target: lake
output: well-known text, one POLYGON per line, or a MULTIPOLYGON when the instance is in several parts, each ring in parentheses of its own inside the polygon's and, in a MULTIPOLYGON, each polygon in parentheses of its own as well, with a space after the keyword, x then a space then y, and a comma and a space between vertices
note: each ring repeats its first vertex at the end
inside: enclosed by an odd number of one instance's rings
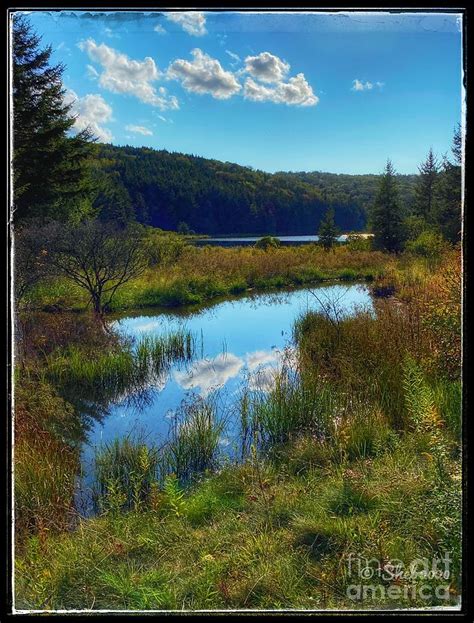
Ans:
POLYGON ((241 390, 245 384, 260 391, 267 391, 271 386, 274 373, 284 357, 291 356, 293 325, 298 316, 309 310, 318 310, 322 303, 337 299, 340 307, 349 315, 358 307, 371 306, 371 298, 365 285, 338 285, 299 289, 269 294, 248 295, 218 303, 200 310, 180 309, 172 312, 155 310, 121 318, 113 322, 113 328, 123 336, 138 338, 147 335, 163 335, 179 329, 187 329, 193 333, 196 343, 196 354, 191 362, 174 364, 150 387, 145 400, 136 402, 123 399, 110 406, 106 416, 93 422, 82 450, 83 483, 87 488, 92 482, 94 447, 128 435, 144 437, 149 443, 159 444, 165 441, 181 402, 194 396, 218 398, 218 408, 227 419, 226 429, 219 442, 223 452, 231 455, 237 450, 239 439, 239 421, 237 410, 241 390))
MULTIPOLYGON (((253 245, 263 237, 261 236, 243 236, 241 237, 212 237, 194 240, 194 244, 201 246, 207 245, 216 246, 246 246, 253 245)), ((299 245, 303 244, 314 243, 319 240, 319 236, 315 235, 298 235, 293 236, 276 236, 280 241, 282 245, 299 245)), ((338 242, 343 242, 347 239, 347 235, 342 235, 338 237, 338 242)))

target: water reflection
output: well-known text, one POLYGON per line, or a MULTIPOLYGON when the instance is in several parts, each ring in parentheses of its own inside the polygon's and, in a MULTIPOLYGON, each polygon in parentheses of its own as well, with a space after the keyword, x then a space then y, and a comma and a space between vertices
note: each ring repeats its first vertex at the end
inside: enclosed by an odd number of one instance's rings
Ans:
POLYGON ((226 300, 206 309, 181 309, 175 313, 151 311, 117 320, 114 325, 115 329, 124 336, 135 338, 146 335, 154 337, 185 330, 201 339, 197 360, 174 362, 166 371, 152 379, 143 392, 121 397, 108 405, 108 415, 92 422, 88 435, 88 443, 83 446, 83 463, 86 476, 90 471, 95 445, 138 432, 146 436, 150 443, 160 444, 165 440, 183 401, 198 397, 205 400, 219 393, 221 397, 219 409, 226 418, 226 427, 221 436, 219 446, 226 451, 237 444, 235 438, 238 431, 238 401, 244 385, 255 391, 267 391, 272 387, 275 371, 284 359, 286 364, 294 365, 295 353, 292 347, 293 324, 299 315, 309 310, 316 310, 326 307, 328 301, 336 301, 338 309, 350 314, 356 307, 371 307, 371 300, 366 287, 358 285, 348 286, 332 285, 319 288, 295 290, 270 294, 247 296, 234 300, 226 300))

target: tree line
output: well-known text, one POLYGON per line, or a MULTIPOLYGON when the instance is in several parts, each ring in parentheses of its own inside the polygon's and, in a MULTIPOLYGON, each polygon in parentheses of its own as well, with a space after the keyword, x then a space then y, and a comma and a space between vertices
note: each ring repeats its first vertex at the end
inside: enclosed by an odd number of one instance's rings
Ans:
POLYGON ((62 83, 64 64, 51 65, 51 46, 44 47, 24 16, 15 15, 13 19, 13 202, 13 219, 17 249, 16 261, 18 294, 49 264, 73 278, 74 264, 82 272, 75 282, 85 282, 96 310, 102 312, 107 288, 128 279, 128 273, 136 273, 142 266, 137 246, 146 225, 184 232, 217 233, 304 234, 320 231, 325 248, 330 248, 338 231, 372 228, 375 248, 391 252, 432 246, 441 241, 456 243, 461 237, 461 177, 462 139, 459 127, 455 132, 451 157, 444 156, 440 162, 431 150, 416 176, 399 176, 389 160, 382 175, 351 176, 312 172, 270 174, 234 164, 161 150, 97 144, 90 131, 72 132, 75 120, 62 83), (94 299, 98 289, 100 302, 94 299))

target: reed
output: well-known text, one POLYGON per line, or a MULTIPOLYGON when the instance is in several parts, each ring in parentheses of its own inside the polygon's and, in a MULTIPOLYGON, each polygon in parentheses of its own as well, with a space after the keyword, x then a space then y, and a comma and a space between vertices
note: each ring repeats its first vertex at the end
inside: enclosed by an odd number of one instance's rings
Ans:
POLYGON ((159 450, 155 447, 151 447, 139 438, 127 437, 123 439, 117 439, 98 448, 95 457, 95 481, 93 489, 93 498, 96 510, 100 512, 115 512, 132 509, 137 511, 150 504, 153 493, 156 489, 159 466, 161 461, 159 450))
POLYGON ((100 353, 89 353, 79 346, 71 346, 57 353, 47 356, 46 369, 49 379, 63 391, 70 399, 86 397, 90 401, 107 404, 129 394, 139 393, 149 386, 167 370, 174 361, 189 361, 193 357, 195 346, 194 338, 190 332, 183 330, 161 336, 144 336, 134 344, 120 344, 100 353))
POLYGON ((199 397, 193 400, 184 402, 174 416, 170 430, 169 439, 164 449, 163 460, 164 474, 174 473, 181 483, 189 482, 193 476, 218 467, 219 441, 225 426, 225 420, 218 415, 217 398, 204 398, 199 397))

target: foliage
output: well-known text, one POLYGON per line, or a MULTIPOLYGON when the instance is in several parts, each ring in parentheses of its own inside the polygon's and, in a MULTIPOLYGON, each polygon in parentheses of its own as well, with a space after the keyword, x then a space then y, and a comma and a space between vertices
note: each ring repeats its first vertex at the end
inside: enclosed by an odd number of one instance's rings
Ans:
POLYGON ((40 49, 41 38, 34 33, 26 18, 18 13, 13 16, 12 54, 13 58, 13 132, 14 136, 13 153, 13 210, 16 223, 26 218, 50 216, 62 220, 76 218, 78 214, 87 215, 91 211, 90 195, 92 187, 89 173, 90 133, 85 131, 69 136, 75 120, 71 112, 71 104, 65 102, 65 92, 61 81, 64 68, 62 64, 50 65, 52 50, 50 46, 40 49))
POLYGON ((441 234, 433 230, 425 229, 414 240, 408 240, 405 246, 406 250, 412 253, 432 259, 438 258, 442 256, 444 251, 446 251, 447 245, 441 234))
POLYGON ((373 244, 376 249, 394 252, 400 251, 402 247, 404 234, 403 229, 403 221, 402 210, 399 199, 398 187, 394 168, 390 160, 388 160, 379 187, 370 216, 371 229, 374 234, 373 244))
POLYGON ((271 236, 265 236, 258 240, 255 244, 255 248, 260 249, 267 250, 279 247, 282 244, 278 238, 271 236))
POLYGON ((324 218, 321 222, 318 231, 319 241, 322 245, 327 252, 333 247, 337 240, 338 230, 335 225, 334 220, 334 209, 328 209, 324 218))
POLYGON ((87 292, 95 313, 100 314, 108 310, 118 289, 132 279, 142 274, 146 267, 142 244, 143 234, 142 228, 137 225, 130 225, 123 230, 113 223, 103 223, 97 220, 86 220, 77 225, 62 225, 56 222, 52 222, 42 228, 39 234, 44 240, 45 250, 51 265, 58 271, 87 292))
MULTIPOLYGON (((186 224, 187 230, 210 234, 306 234, 318 226, 328 208, 334 209, 336 225, 343 230, 361 230, 366 227, 367 211, 376 193, 379 175, 339 175, 318 172, 282 173, 271 174, 237 165, 164 150, 157 151, 149 148, 119 147, 108 145, 96 145, 94 152, 94 170, 120 191, 122 197, 128 196, 126 211, 132 210, 138 222, 177 232, 179 224, 186 224)), ((416 176, 397 176, 404 204, 412 205, 416 176)), ((109 210, 115 210, 112 203, 109 210)))

